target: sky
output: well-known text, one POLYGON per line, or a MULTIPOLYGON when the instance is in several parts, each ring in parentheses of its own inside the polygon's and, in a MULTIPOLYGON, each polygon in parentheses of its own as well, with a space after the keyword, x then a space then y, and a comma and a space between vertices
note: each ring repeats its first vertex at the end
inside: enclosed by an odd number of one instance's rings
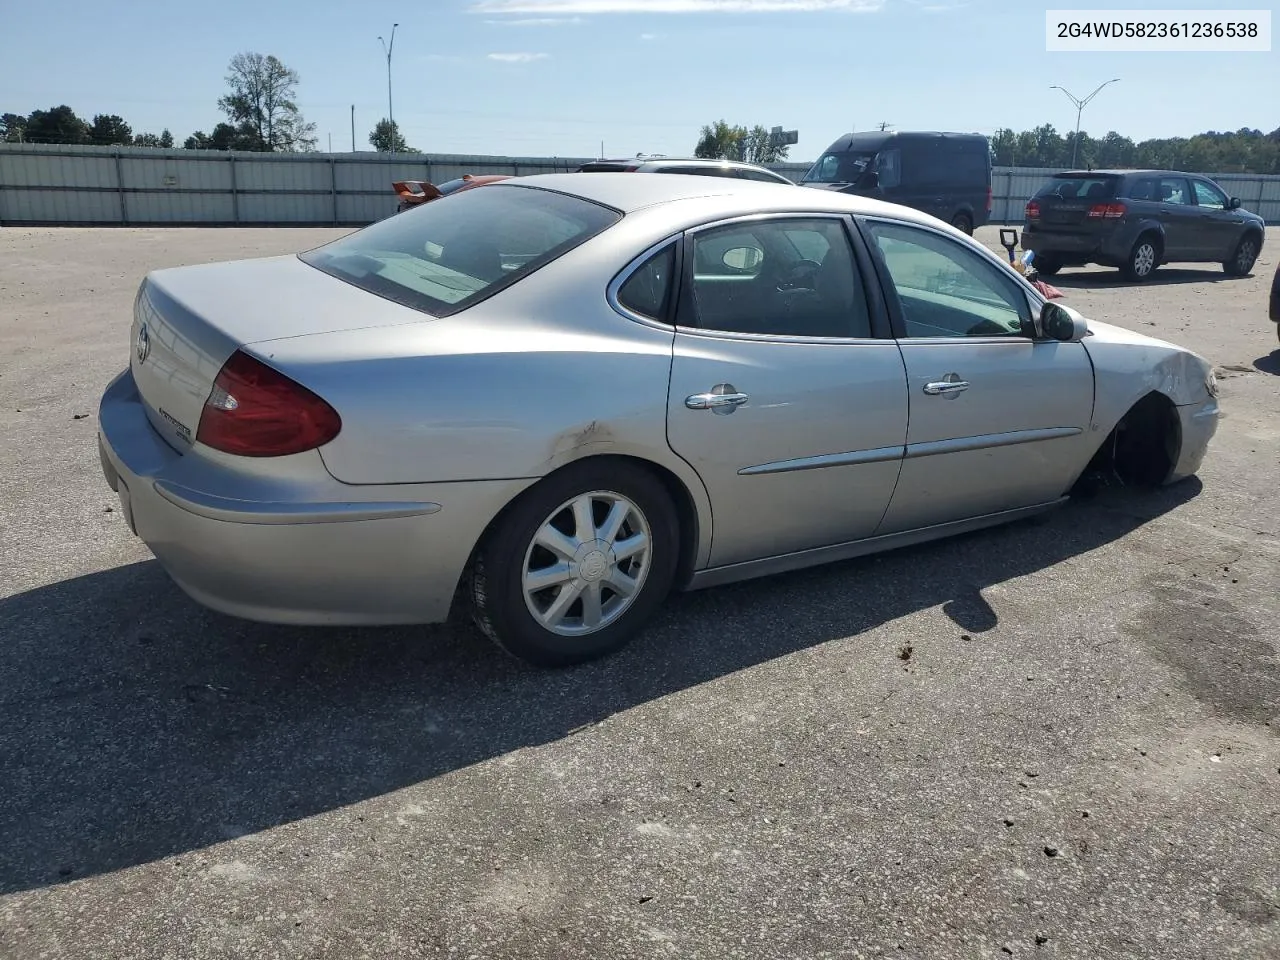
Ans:
MULTIPOLYGON (((229 59, 242 50, 273 54, 299 73, 298 102, 305 119, 315 122, 319 149, 352 150, 351 107, 355 108, 355 149, 368 150, 372 126, 387 114, 387 63, 382 42, 397 21, 391 59, 394 117, 410 146, 431 153, 577 157, 692 154, 701 126, 716 121, 798 130, 789 160, 811 161, 844 132, 878 128, 993 132, 998 128, 1028 129, 1048 121, 1064 134, 1074 128, 1077 109, 1053 83, 1083 98, 1103 81, 1118 77, 1083 110, 1082 129, 1098 137, 1113 129, 1138 140, 1219 130, 1280 128, 1280 53, 1142 53, 1046 52, 1045 9, 1203 9, 1214 4, 1146 0, 1034 3, 1003 0, 413 0, 120 0, 111 4, 81 0, 0 0, 0 112, 27 113, 65 103, 88 120, 96 113, 119 113, 138 133, 170 129, 179 145, 196 128, 208 132, 222 117, 217 108, 229 59)), ((1271 0, 1233 5, 1266 9, 1271 0)))

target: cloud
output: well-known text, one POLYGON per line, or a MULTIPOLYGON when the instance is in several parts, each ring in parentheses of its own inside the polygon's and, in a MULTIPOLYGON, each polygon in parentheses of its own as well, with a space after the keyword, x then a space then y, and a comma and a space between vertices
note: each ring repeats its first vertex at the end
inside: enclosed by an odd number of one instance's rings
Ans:
POLYGON ((477 0, 470 8, 472 12, 503 15, 518 14, 549 15, 569 15, 621 13, 737 13, 816 12, 842 11, 853 12, 874 12, 883 8, 887 0, 477 0))
POLYGON ((488 53, 488 59, 502 62, 513 63, 525 63, 548 58, 550 55, 546 53, 520 52, 515 52, 511 53, 488 53))
POLYGON ((493 25, 516 26, 551 26, 580 24, 584 22, 583 17, 551 17, 486 20, 485 23, 493 25))
POLYGON ((651 41, 657 39, 658 35, 653 33, 642 33, 639 37, 640 40, 645 41, 651 41))

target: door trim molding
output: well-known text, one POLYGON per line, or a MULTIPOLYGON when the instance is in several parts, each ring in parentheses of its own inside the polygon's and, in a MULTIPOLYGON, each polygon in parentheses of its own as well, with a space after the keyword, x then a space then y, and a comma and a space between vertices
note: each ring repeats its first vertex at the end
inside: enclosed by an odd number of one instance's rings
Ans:
POLYGON ((1084 432, 1081 427, 1052 427, 966 437, 908 444, 905 448, 904 459, 911 459, 1029 443, 1078 436, 1084 432))
POLYGON ((905 448, 902 444, 890 447, 886 447, 776 461, 741 468, 736 472, 741 476, 763 475, 824 468, 875 463, 895 460, 903 457, 905 448))

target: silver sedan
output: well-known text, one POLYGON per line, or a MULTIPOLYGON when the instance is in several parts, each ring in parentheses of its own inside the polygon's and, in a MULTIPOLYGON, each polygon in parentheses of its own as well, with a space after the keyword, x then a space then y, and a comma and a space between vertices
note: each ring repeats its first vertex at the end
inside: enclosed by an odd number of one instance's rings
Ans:
POLYGON ((573 173, 511 179, 440 199, 299 255, 182 267, 148 274, 136 295, 129 365, 107 387, 100 407, 100 462, 128 525, 191 598, 222 612, 255 620, 301 624, 437 623, 461 608, 501 647, 537 665, 564 665, 604 655, 632 639, 673 589, 699 588, 903 546, 1019 518, 1060 504, 1087 471, 1114 470, 1130 483, 1171 484, 1196 472, 1218 423, 1217 389, 1209 363, 1183 348, 1095 321, 1043 296, 997 256, 952 227, 910 209, 848 195, 694 176, 573 173))

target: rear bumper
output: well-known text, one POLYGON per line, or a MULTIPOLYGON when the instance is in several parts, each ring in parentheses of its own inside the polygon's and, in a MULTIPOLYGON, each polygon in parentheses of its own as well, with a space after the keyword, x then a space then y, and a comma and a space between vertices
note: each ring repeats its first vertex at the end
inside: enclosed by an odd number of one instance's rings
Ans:
POLYGON ((1200 467, 1218 427, 1220 416, 1219 404, 1216 398, 1211 397, 1202 402, 1176 407, 1181 429, 1181 445, 1178 459, 1167 482, 1172 483, 1194 475, 1200 467))
POLYGON ((1124 236, 1120 230, 1098 233, 1061 232, 1025 224, 1022 233, 1021 244, 1024 250, 1032 250, 1039 256, 1052 256, 1068 262, 1118 264, 1123 262, 1130 250, 1124 236))
POLYGON ((104 476, 119 498, 126 524, 144 541, 175 582, 196 601, 220 612, 257 621, 302 624, 379 624, 439 622, 445 619, 470 552, 491 518, 530 480, 383 486, 349 486, 330 478, 315 454, 316 470, 304 480, 252 477, 195 454, 179 455, 152 429, 130 371, 125 370, 106 388, 99 410, 99 454, 104 476))

